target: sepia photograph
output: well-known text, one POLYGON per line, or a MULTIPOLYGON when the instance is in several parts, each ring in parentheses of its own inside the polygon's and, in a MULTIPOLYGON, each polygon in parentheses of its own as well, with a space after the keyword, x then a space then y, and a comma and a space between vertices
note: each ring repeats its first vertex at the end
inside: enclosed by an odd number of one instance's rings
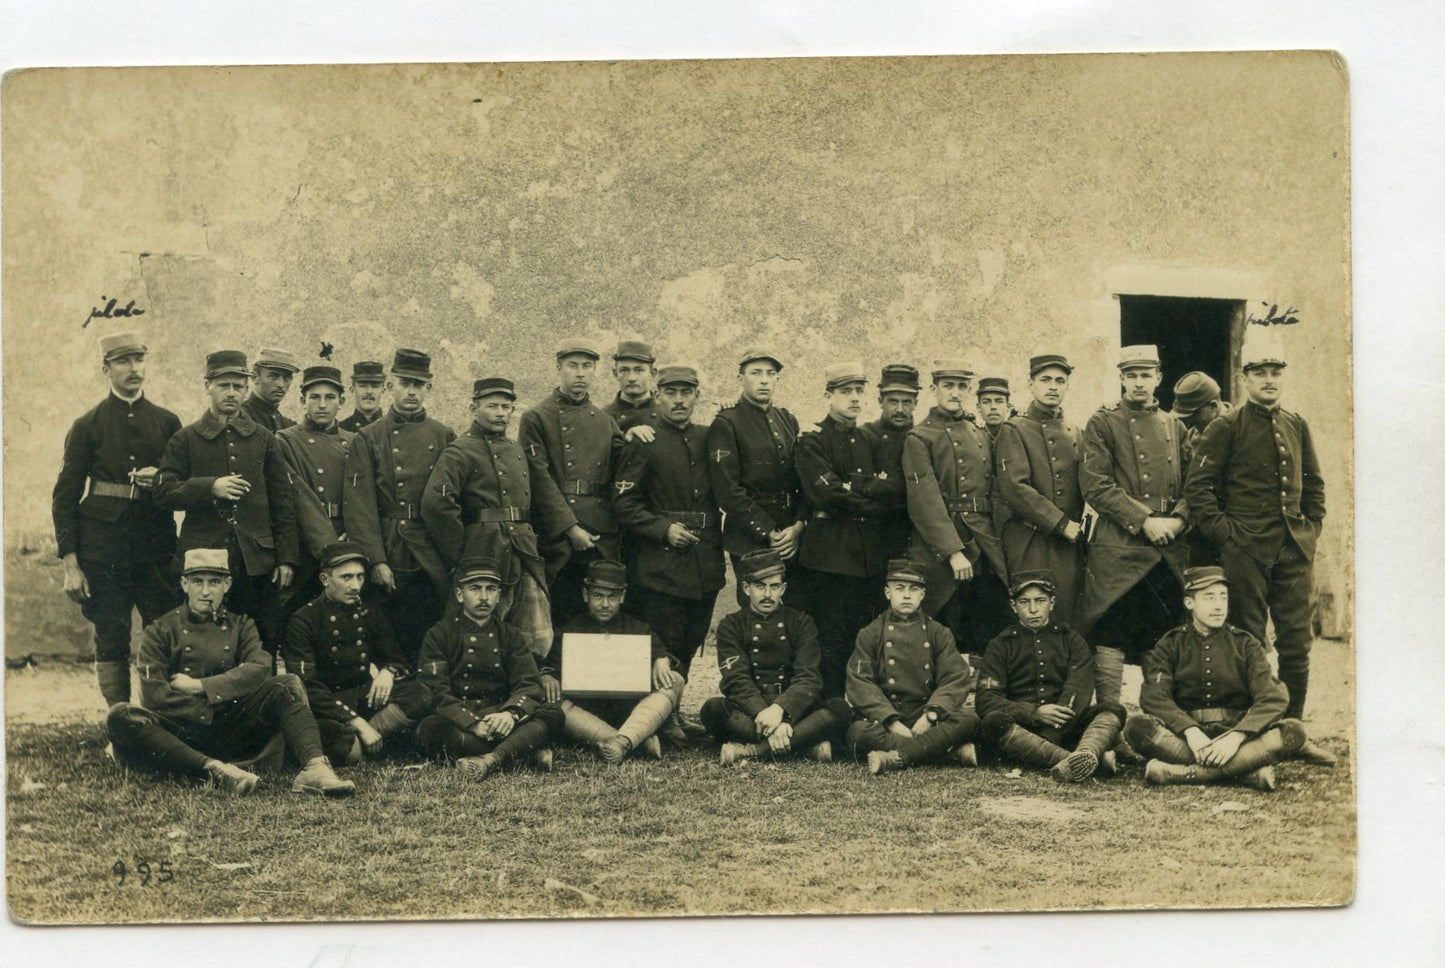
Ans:
POLYGON ((1349 71, 1335 51, 1220 52, 28 69, 7 73, 0 96, 3 305, 6 886, 10 918, 31 925, 1295 908, 1349 905, 1357 874, 1355 464, 1349 71))

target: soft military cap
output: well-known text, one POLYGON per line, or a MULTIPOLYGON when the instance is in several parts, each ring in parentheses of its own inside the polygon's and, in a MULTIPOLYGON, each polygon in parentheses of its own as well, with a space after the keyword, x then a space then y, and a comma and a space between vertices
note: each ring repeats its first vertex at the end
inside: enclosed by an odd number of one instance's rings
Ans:
POLYGON ((1050 570, 1044 569, 1036 570, 1022 570, 1014 574, 1010 587, 1010 597, 1016 597, 1029 587, 1034 586, 1041 587, 1048 595, 1054 595, 1056 588, 1055 574, 1050 570))
POLYGON ((257 367, 267 367, 284 370, 293 373, 299 372, 301 368, 294 354, 282 349, 273 347, 263 347, 258 351, 255 363, 257 367))
POLYGON ((385 381, 384 365, 378 361, 360 361, 353 364, 352 375, 353 381, 365 383, 370 382, 381 383, 385 381))
POLYGON ((472 400, 478 400, 489 395, 504 395, 515 401, 517 397, 512 380, 503 377, 493 376, 476 380, 473 385, 472 400))
POLYGON ((1145 366, 1160 367, 1159 353, 1156 345, 1148 344, 1139 344, 1121 348, 1119 357, 1118 368, 1122 370, 1131 367, 1141 367, 1145 366))
POLYGON ((1172 415, 1181 418, 1191 416, 1207 404, 1217 401, 1221 398, 1221 389, 1218 383, 1207 374, 1201 371, 1193 371, 1182 376, 1174 388, 1174 404, 1172 415))
POLYGON ((932 379, 936 382, 940 379, 971 379, 975 374, 975 370, 971 364, 960 358, 946 358, 933 361, 931 373, 932 379))
POLYGON ((878 389, 879 393, 898 392, 905 392, 917 395, 921 389, 918 369, 908 364, 895 363, 884 365, 881 372, 878 389))
POLYGON ((109 362, 111 359, 134 354, 143 354, 147 352, 147 348, 142 341, 138 332, 132 331, 126 331, 105 336, 100 339, 100 346, 103 362, 109 362))
POLYGON ((699 385, 699 378, 696 368, 691 365, 667 365, 659 368, 656 382, 659 387, 676 384, 683 384, 690 385, 695 387, 699 385))
POLYGON ((349 561, 360 560, 364 565, 368 564, 368 560, 360 544, 352 541, 339 541, 328 544, 323 548, 319 557, 319 564, 321 569, 331 569, 349 561))
POLYGON ((886 581, 903 581, 921 585, 927 584, 922 565, 909 558, 889 559, 886 572, 886 581))
POLYGON ((340 370, 332 366, 321 365, 306 368, 303 373, 300 388, 303 392, 310 386, 319 383, 330 383, 336 386, 339 390, 344 389, 341 376, 340 370))
POLYGON ((1031 357, 1029 365, 1029 374, 1031 378, 1046 368, 1055 367, 1062 368, 1067 374, 1072 374, 1074 367, 1065 355, 1054 353, 1045 353, 1031 357))
POLYGON ((392 368, 392 372, 395 376, 426 381, 432 381, 432 374, 430 369, 431 357, 426 353, 418 350, 402 348, 396 351, 392 368))
POLYGON ((840 387, 857 383, 867 383, 867 378, 863 363, 859 361, 846 361, 829 366, 824 370, 825 380, 825 390, 831 391, 840 387))
POLYGON ((1011 397, 1008 379, 1000 377, 984 377, 979 380, 977 387, 977 395, 981 396, 986 393, 994 393, 1001 394, 1007 397, 1011 397))
POLYGON ((224 549, 209 549, 197 548, 185 551, 183 575, 188 575, 205 573, 214 574, 230 575, 228 552, 224 549))
POLYGON ((621 340, 617 345, 612 355, 613 360, 632 360, 651 364, 655 363, 655 357, 652 346, 646 342, 635 340, 621 340))
POLYGON ((247 357, 243 352, 234 350, 221 350, 207 355, 206 379, 210 380, 223 375, 232 375, 249 376, 250 371, 247 365, 247 357))
POLYGON ((759 549, 744 554, 739 558, 743 580, 749 582, 759 582, 766 578, 786 573, 786 565, 778 553, 770 549, 759 549))
POLYGON ((605 560, 593 561, 589 566, 583 581, 584 586, 601 589, 624 590, 626 586, 627 569, 622 563, 605 560))
POLYGON ((745 368, 751 361, 764 360, 773 364, 774 368, 780 372, 784 367, 783 363, 778 355, 769 348, 755 347, 747 350, 743 353, 739 361, 739 369, 745 368))
POLYGON ((589 340, 582 338, 570 338, 559 341, 556 347, 555 356, 559 361, 568 356, 575 355, 580 355, 588 357, 595 361, 601 359, 602 351, 596 344, 589 340))
POLYGON ((1215 584, 1230 584, 1223 568, 1219 566, 1199 566, 1185 569, 1184 574, 1184 590, 1186 594, 1191 594, 1215 584))
POLYGON ((1264 366, 1278 366, 1283 367, 1287 365, 1282 340, 1277 332, 1273 332, 1275 328, 1251 324, 1247 329, 1241 352, 1241 369, 1246 371, 1252 368, 1264 366))
POLYGON ((473 580, 489 578, 500 583, 503 581, 502 570, 498 563, 494 558, 482 556, 472 556, 461 559, 455 570, 455 584, 459 586, 473 580))

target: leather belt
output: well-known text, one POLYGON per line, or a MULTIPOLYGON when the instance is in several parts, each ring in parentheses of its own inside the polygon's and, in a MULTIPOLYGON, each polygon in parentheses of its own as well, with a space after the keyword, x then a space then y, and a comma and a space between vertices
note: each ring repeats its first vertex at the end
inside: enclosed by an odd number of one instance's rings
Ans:
POLYGON ((141 489, 132 484, 119 484, 91 479, 89 491, 90 496, 112 497, 133 500, 140 498, 141 489))
POLYGON ((970 512, 984 514, 992 513, 993 507, 992 502, 986 499, 981 501, 976 498, 946 498, 945 502, 948 509, 951 513, 970 512))
POLYGON ((563 481, 560 486, 562 493, 568 495, 595 497, 609 497, 611 489, 605 482, 587 481, 563 481))
POLYGON ((389 513, 383 516, 389 519, 404 520, 418 520, 421 518, 420 505, 405 503, 397 503, 389 513))
POLYGON ((713 512, 684 511, 674 510, 661 510, 657 513, 668 518, 673 522, 682 524, 686 527, 700 531, 718 523, 718 516, 713 512))
POLYGON ((342 516, 342 506, 338 503, 325 502, 324 506, 328 517, 339 520, 342 516))
POLYGON ((812 517, 816 519, 823 519, 841 521, 854 521, 861 522, 873 520, 871 517, 862 515, 843 515, 835 514, 822 510, 813 510, 812 517))
POLYGON ((793 507, 795 500, 794 495, 790 492, 771 492, 748 489, 747 494, 760 504, 767 504, 789 508, 793 507))
POLYGON ((464 513, 464 523, 498 523, 521 522, 526 521, 529 515, 520 508, 511 506, 496 508, 479 508, 474 511, 464 513))
POLYGON ((1243 716, 1244 711, 1226 708, 1212 707, 1187 711, 1188 715, 1198 723, 1202 725, 1208 725, 1216 723, 1233 723, 1239 721, 1243 716))

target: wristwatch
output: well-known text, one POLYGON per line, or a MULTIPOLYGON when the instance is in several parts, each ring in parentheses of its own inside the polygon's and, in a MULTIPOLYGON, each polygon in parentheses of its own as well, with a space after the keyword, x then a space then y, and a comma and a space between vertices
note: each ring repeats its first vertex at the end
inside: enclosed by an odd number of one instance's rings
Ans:
POLYGON ((937 711, 933 710, 928 710, 925 714, 926 719, 928 720, 930 724, 936 724, 939 718, 937 711))

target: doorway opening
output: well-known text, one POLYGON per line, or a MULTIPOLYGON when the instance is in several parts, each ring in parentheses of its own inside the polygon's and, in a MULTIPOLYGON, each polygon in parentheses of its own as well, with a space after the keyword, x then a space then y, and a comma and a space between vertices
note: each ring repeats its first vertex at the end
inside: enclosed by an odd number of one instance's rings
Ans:
POLYGON ((1233 400, 1237 394, 1238 355, 1246 318, 1245 300, 1119 294, 1121 346, 1148 344, 1158 346, 1163 376, 1156 395, 1162 409, 1169 410, 1173 405, 1173 386, 1185 373, 1202 370, 1219 383, 1224 400, 1233 400))

